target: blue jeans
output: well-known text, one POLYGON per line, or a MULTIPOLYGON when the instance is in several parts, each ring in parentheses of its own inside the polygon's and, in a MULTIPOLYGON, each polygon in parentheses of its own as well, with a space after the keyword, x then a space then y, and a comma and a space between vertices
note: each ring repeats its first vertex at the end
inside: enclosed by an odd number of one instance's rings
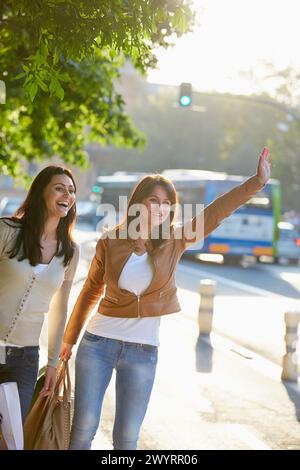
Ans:
POLYGON ((111 339, 95 335, 86 331, 79 346, 76 359, 75 386, 75 408, 69 449, 90 449, 92 441, 99 425, 102 405, 104 396, 112 376, 113 369, 116 369, 116 407, 113 431, 113 446, 115 450, 132 450, 136 449, 140 430, 148 405, 154 381, 158 354, 158 348, 154 346, 111 339))
POLYGON ((9 382, 16 382, 18 387, 22 417, 22 421, 24 422, 29 410, 37 378, 39 366, 39 346, 13 347, 6 346, 6 364, 0 364, 0 383, 9 382))

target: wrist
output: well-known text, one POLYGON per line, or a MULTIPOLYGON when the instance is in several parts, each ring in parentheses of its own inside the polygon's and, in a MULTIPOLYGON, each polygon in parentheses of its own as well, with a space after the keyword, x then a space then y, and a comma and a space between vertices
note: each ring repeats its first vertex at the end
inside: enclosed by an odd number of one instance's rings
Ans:
POLYGON ((258 182, 261 187, 264 187, 266 184, 266 182, 261 180, 261 179, 257 173, 256 176, 258 182))

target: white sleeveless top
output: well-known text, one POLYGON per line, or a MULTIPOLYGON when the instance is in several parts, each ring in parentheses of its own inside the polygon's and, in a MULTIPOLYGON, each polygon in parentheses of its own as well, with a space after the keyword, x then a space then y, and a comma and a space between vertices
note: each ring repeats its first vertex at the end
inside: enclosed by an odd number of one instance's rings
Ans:
MULTIPOLYGON (((154 345, 159 347, 159 329, 161 317, 128 318, 114 317, 103 315, 97 312, 91 319, 87 327, 87 331, 93 334, 105 337, 124 341, 154 345)), ((137 295, 142 294, 150 284, 153 276, 153 267, 151 258, 147 252, 142 255, 132 254, 125 265, 121 273, 118 284, 121 289, 125 289, 137 295)))

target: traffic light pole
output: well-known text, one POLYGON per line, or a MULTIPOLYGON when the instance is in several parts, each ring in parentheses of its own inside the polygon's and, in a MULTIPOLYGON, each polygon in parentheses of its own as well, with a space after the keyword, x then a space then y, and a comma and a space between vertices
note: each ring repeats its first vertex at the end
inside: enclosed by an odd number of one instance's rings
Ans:
MULTIPOLYGON (((244 95, 238 95, 226 93, 222 94, 223 93, 204 92, 200 92, 193 90, 193 94, 199 96, 209 97, 226 98, 234 99, 248 102, 253 103, 265 105, 275 108, 283 112, 292 116, 295 121, 300 122, 300 118, 295 111, 291 108, 283 104, 266 98, 256 97, 244 95)), ((193 105, 188 108, 192 111, 199 112, 204 112, 204 107, 202 106, 193 105)))

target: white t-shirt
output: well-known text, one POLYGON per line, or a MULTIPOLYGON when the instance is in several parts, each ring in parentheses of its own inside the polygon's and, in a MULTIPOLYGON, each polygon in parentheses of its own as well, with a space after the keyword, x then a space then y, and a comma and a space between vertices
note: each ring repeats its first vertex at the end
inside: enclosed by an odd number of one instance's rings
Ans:
POLYGON ((37 264, 36 266, 32 267, 35 274, 38 274, 42 272, 48 265, 49 264, 37 264))
MULTIPOLYGON (((124 341, 154 345, 159 347, 159 336, 160 316, 156 317, 130 318, 112 317, 101 314, 97 312, 91 319, 87 327, 87 331, 93 334, 105 337, 124 341)), ((125 289, 137 295, 141 295, 147 288, 150 284, 153 276, 153 267, 151 258, 147 252, 139 256, 134 253, 130 256, 121 273, 118 284, 121 289, 125 289)))

